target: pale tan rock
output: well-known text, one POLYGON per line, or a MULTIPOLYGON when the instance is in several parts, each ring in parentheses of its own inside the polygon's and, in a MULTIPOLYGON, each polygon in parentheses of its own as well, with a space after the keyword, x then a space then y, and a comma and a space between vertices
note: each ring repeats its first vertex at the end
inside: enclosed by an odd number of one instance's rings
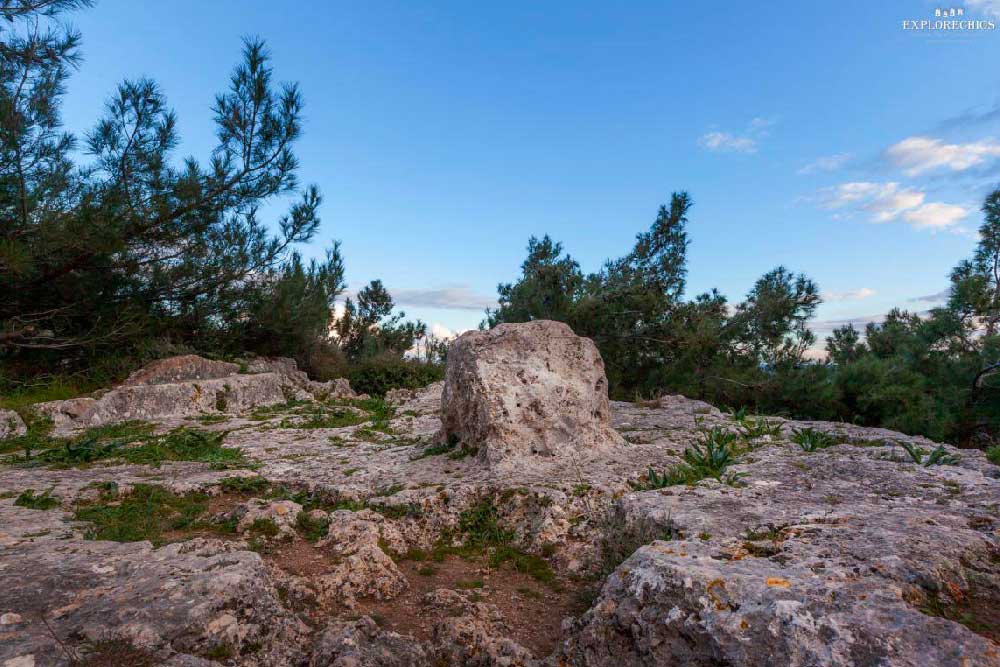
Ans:
POLYGON ((467 448, 478 448, 480 459, 493 465, 534 456, 557 457, 583 457, 624 444, 623 438, 611 429, 607 381, 601 356, 591 340, 577 336, 563 323, 539 320, 521 324, 503 324, 489 331, 470 331, 458 337, 449 350, 447 372, 442 400, 443 439, 454 439, 467 448))
POLYGON ((255 498, 236 511, 242 515, 237 525, 237 532, 244 535, 254 532, 255 522, 269 522, 273 523, 278 532, 274 537, 281 539, 286 539, 294 536, 297 518, 303 507, 297 503, 288 500, 268 501, 255 498))
POLYGON ((16 437, 25 434, 27 430, 23 420, 17 412, 7 409, 0 409, 0 440, 16 437))
POLYGON ((236 374, 240 368, 237 364, 206 359, 197 355, 192 354, 172 357, 157 360, 132 373, 122 384, 122 386, 157 385, 196 380, 218 379, 236 374))
POLYGON ((331 513, 327 536, 316 545, 333 555, 337 563, 334 571, 319 578, 317 584, 322 594, 348 607, 355 606, 359 597, 371 597, 381 600, 391 599, 406 589, 409 583, 391 557, 381 548, 382 544, 402 546, 402 541, 397 531, 379 514, 370 510, 357 511, 342 510, 331 513))

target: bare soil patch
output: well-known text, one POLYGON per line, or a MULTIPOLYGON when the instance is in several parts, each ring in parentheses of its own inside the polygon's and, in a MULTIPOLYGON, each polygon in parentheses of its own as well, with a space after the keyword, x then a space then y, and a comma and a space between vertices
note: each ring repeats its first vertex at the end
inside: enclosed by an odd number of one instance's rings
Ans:
POLYGON ((428 593, 441 589, 465 591, 471 600, 493 604, 497 606, 509 631, 507 636, 530 650, 538 657, 546 656, 557 647, 562 637, 561 625, 563 618, 581 613, 587 609, 580 592, 584 584, 560 578, 554 585, 544 584, 525 574, 517 572, 508 567, 492 569, 477 561, 472 561, 456 556, 449 556, 439 562, 423 562, 405 561, 398 564, 410 583, 408 590, 391 601, 363 600, 359 612, 373 617, 383 628, 424 640, 429 639, 435 624, 445 616, 458 613, 462 610, 437 609, 423 605, 423 597, 428 593))

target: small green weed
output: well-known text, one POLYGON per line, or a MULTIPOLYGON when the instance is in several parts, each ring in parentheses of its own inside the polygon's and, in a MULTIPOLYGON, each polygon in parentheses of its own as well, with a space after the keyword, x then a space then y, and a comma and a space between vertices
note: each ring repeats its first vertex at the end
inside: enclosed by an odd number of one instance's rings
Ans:
POLYGON ((995 465, 1000 466, 1000 445, 995 445, 986 449, 985 452, 986 457, 989 462, 995 465))
POLYGON ((300 534, 307 540, 311 542, 316 542, 325 537, 330 522, 328 518, 323 517, 313 518, 309 512, 303 511, 298 514, 296 521, 296 526, 300 534))
POLYGON ((804 452, 811 453, 839 444, 835 437, 825 432, 815 430, 811 428, 805 428, 800 430, 793 430, 792 441, 799 445, 804 452))
POLYGON ((31 509, 40 510, 48 510, 57 507, 61 504, 61 500, 57 497, 51 495, 52 488, 36 495, 33 489, 26 489, 15 500, 14 505, 31 509))
MULTIPOLYGON (((703 479, 710 478, 722 481, 725 469, 735 461, 738 446, 739 436, 721 428, 716 427, 702 434, 702 441, 686 449, 682 455, 683 463, 671 467, 660 473, 650 468, 642 481, 632 483, 632 487, 637 490, 652 490, 682 484, 692 485, 703 479)), ((737 476, 730 476, 725 482, 735 485, 737 476)))
POLYGON ((258 476, 251 477, 231 477, 223 478, 219 483, 221 488, 224 492, 245 495, 262 493, 269 487, 269 483, 264 477, 258 476))
POLYGON ((780 437, 782 429, 780 421, 774 420, 769 420, 765 418, 756 418, 752 419, 746 418, 740 425, 741 431, 744 438, 751 440, 765 436, 769 436, 773 438, 780 437))
POLYGON ((908 442, 901 442, 900 445, 909 456, 914 463, 927 467, 938 465, 955 465, 960 462, 960 458, 955 455, 949 454, 942 444, 928 454, 925 450, 908 442))

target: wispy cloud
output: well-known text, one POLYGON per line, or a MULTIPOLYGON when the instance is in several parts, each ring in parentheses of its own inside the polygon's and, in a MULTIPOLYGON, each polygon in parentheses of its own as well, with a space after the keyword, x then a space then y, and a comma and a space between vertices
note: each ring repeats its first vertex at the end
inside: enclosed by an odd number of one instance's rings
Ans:
POLYGON ((476 292, 466 285, 459 285, 439 288, 389 288, 390 293, 397 304, 403 306, 448 309, 482 311, 489 307, 495 307, 497 302, 495 297, 476 292))
POLYGON ((969 210, 961 206, 939 202, 925 202, 926 194, 923 190, 902 186, 896 182, 850 182, 820 191, 819 200, 821 206, 830 210, 842 210, 864 214, 874 223, 885 223, 900 219, 918 229, 939 230, 954 226, 969 214, 969 210))
POLYGON ((1000 17, 1000 0, 966 0, 964 4, 969 9, 977 10, 990 15, 1000 17))
POLYGON ((840 168, 854 157, 853 153, 847 152, 820 157, 797 170, 800 175, 807 175, 819 172, 826 172, 833 171, 840 168))
POLYGON ((757 151, 760 139, 761 140, 769 135, 769 128, 775 124, 775 120, 761 117, 756 117, 751 120, 746 130, 741 133, 732 133, 727 131, 715 130, 706 133, 699 137, 698 142, 703 148, 715 152, 730 152, 753 153, 757 151))
POLYGON ((981 165, 1000 156, 1000 143, 989 138, 967 143, 946 143, 942 140, 925 136, 913 136, 905 139, 889 147, 885 153, 886 158, 895 166, 904 170, 907 175, 914 176, 935 169, 945 169, 954 172, 961 172, 981 165))
POLYGON ((919 296, 908 299, 909 302, 942 303, 947 300, 950 294, 950 289, 947 288, 939 292, 932 294, 919 296))
POLYGON ((817 320, 810 323, 809 328, 815 333, 820 336, 825 336, 831 334, 834 330, 843 326, 850 325, 859 330, 863 331, 868 323, 881 323, 885 318, 885 313, 876 315, 858 316, 834 320, 817 320))
POLYGON ((863 287, 858 289, 836 292, 823 292, 821 295, 824 301, 831 302, 854 301, 869 298, 876 294, 875 290, 867 287, 863 287))
POLYGON ((750 153, 756 152, 757 148, 757 143, 753 138, 742 136, 737 136, 726 132, 714 131, 702 135, 699 139, 699 144, 706 149, 713 151, 723 151, 750 153))

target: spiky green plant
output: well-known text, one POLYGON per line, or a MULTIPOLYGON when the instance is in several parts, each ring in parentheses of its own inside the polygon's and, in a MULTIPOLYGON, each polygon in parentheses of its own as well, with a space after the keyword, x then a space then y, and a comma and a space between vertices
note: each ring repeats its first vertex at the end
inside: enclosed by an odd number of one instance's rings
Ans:
POLYGON ((806 428, 799 430, 793 430, 792 441, 799 445, 804 452, 812 453, 832 446, 838 444, 837 438, 828 433, 815 430, 811 428, 806 428))

